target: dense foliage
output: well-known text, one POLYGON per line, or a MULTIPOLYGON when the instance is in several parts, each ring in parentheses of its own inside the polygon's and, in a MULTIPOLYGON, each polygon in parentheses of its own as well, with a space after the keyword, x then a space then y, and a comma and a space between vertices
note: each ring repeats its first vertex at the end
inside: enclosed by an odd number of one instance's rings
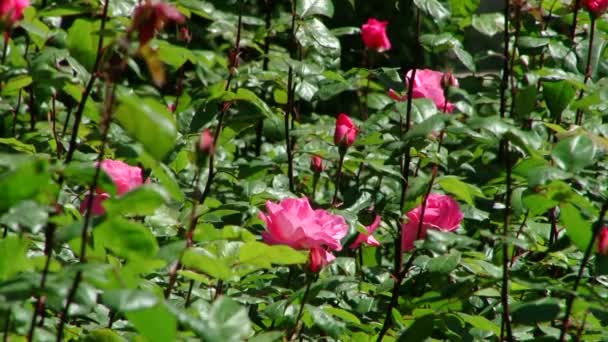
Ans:
POLYGON ((164 341, 247 341, 316 340, 339 341, 507 340, 528 341, 608 341, 608 228, 603 227, 608 204, 606 160, 608 126, 605 122, 608 67, 605 57, 608 0, 375 0, 140 0, 0 0, 1 59, 0 82, 0 327, 5 340, 164 341))

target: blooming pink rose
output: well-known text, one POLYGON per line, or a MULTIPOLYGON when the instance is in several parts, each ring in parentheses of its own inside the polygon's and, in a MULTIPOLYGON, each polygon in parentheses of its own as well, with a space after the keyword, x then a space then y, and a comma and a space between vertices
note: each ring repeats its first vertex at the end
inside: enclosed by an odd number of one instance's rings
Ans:
MULTIPOLYGON (((413 98, 427 98, 433 101, 438 109, 446 113, 451 113, 455 107, 452 103, 448 102, 445 97, 443 84, 445 83, 444 77, 444 73, 428 69, 416 70, 413 85, 413 98)), ((453 75, 450 79, 451 86, 458 87, 459 85, 457 79, 453 75)), ((406 73, 406 83, 410 82, 412 70, 411 70, 406 73)))
POLYGON ((599 253, 605 256, 608 256, 608 227, 605 226, 601 228, 601 229, 598 236, 598 253, 599 253))
POLYGON ((367 234, 360 233, 355 241, 349 246, 351 249, 355 249, 359 247, 363 243, 364 243, 370 246, 378 246, 381 244, 371 235, 376 231, 379 226, 381 222, 381 217, 377 214, 374 220, 370 226, 366 226, 367 234))
POLYGON ((211 133, 209 129, 205 129, 201 134, 198 147, 200 152, 204 154, 209 155, 214 153, 215 144, 214 143, 214 137, 212 133, 211 133))
POLYGON ((362 25, 361 32, 361 36, 363 41, 366 48, 380 52, 386 51, 391 48, 391 44, 387 36, 386 32, 386 28, 388 24, 388 21, 379 21, 374 18, 370 18, 367 23, 362 25))
POLYGON ((159 0, 147 0, 135 9, 133 22, 129 32, 136 31, 139 33, 139 37, 140 45, 144 45, 153 38, 157 31, 161 30, 167 21, 173 21, 179 23, 184 23, 184 16, 172 5, 159 0))
POLYGON ((352 145, 355 141, 358 132, 357 128, 349 117, 349 116, 341 112, 338 116, 336 123, 334 137, 334 141, 337 146, 346 148, 352 145))
POLYGON ((348 226, 343 217, 333 214, 321 209, 313 210, 310 205, 308 199, 304 198, 286 198, 277 204, 270 201, 266 203, 266 214, 260 212, 259 216, 266 224, 266 231, 262 233, 262 237, 268 244, 280 244, 287 245, 295 249, 302 250, 308 249, 312 252, 310 256, 311 270, 320 265, 320 260, 330 261, 334 258, 329 251, 338 251, 342 249, 340 240, 347 234, 348 226))
POLYGON ((413 243, 417 238, 420 220, 422 220, 422 225, 419 237, 421 239, 425 238, 427 229, 436 229, 442 231, 452 231, 458 228, 464 216, 457 202, 447 195, 435 194, 430 194, 426 202, 426 206, 424 212, 424 217, 420 217, 422 209, 422 204, 414 209, 407 213, 408 222, 402 225, 402 251, 410 251, 413 247, 413 243))
POLYGON ((0 22, 6 23, 8 26, 12 26, 16 22, 22 19, 24 9, 29 6, 29 0, 0 0, 0 22))
MULTIPOLYGON (((143 184, 142 168, 131 166, 119 160, 104 159, 101 163, 101 167, 111 178, 117 189, 117 194, 121 195, 143 184)), ((98 194, 104 192, 103 189, 97 189, 98 194)))
POLYGON ((315 155, 311 157, 311 170, 316 173, 320 173, 324 170, 323 159, 319 156, 315 155))
MULTIPOLYGON (((104 159, 100 164, 102 169, 109 175, 116 187, 118 195, 121 195, 143 184, 143 177, 141 168, 131 166, 119 160, 104 159)), ((92 214, 99 215, 105 213, 105 211, 101 204, 105 200, 111 196, 102 188, 97 188, 93 197, 92 214)), ((80 212, 83 213, 87 210, 88 203, 91 199, 91 195, 89 194, 83 200, 80 207, 80 212)))
POLYGON ((582 5, 590 12, 595 16, 599 16, 600 15, 608 9, 608 0, 583 0, 582 5))

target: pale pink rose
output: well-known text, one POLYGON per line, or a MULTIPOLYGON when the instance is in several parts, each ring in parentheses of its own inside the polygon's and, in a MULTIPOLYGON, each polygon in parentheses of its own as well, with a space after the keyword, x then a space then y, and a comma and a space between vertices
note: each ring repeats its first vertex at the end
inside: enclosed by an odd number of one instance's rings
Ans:
POLYGON ((599 253, 605 256, 608 256, 608 227, 604 226, 605 227, 602 227, 598 235, 598 253, 599 253))
MULTIPOLYGON (((262 237, 266 243, 287 245, 295 249, 302 250, 320 249, 330 254, 329 251, 338 251, 342 249, 340 240, 348 233, 348 226, 342 216, 332 214, 322 209, 313 210, 310 205, 308 199, 304 198, 286 198, 277 204, 270 201, 266 203, 266 213, 260 212, 259 216, 266 224, 266 231, 262 233, 262 237)), ((312 266, 312 256, 317 257, 316 263, 322 254, 317 250, 315 255, 311 255, 311 268, 312 266)), ((324 253, 322 260, 328 260, 328 256, 324 253)))
POLYGON ((312 272, 318 272, 325 266, 332 262, 336 257, 331 253, 322 248, 311 248, 309 256, 309 265, 312 272))
POLYGON ((8 26, 12 26, 12 24, 22 19, 24 9, 29 6, 29 0, 0 0, 0 21, 8 23, 8 26))
POLYGON ((608 9, 608 0, 583 0, 582 5, 590 12, 594 15, 597 16, 601 15, 604 12, 608 9))
POLYGON ((370 246, 378 246, 381 244, 371 235, 376 231, 379 226, 381 222, 381 216, 377 214, 374 220, 369 226, 366 226, 367 234, 360 233, 355 241, 349 246, 351 249, 355 249, 359 247, 362 243, 366 244, 370 246))
MULTIPOLYGON (((440 111, 447 113, 451 113, 455 107, 452 103, 448 102, 445 96, 443 84, 444 78, 444 73, 428 69, 421 69, 416 71, 413 84, 413 91, 412 96, 414 99, 419 98, 426 98, 432 100, 440 111)), ((457 79, 452 76, 450 81, 452 86, 457 87, 459 86, 457 79)), ((406 83, 410 83, 412 69, 406 73, 406 83)))
MULTIPOLYGON (((109 175, 116 187, 118 195, 121 195, 143 184, 142 168, 131 166, 119 160, 104 159, 101 163, 101 168, 109 175)), ((104 192, 103 189, 97 189, 97 193, 104 192)))
POLYGON ((334 137, 334 141, 337 146, 346 148, 350 146, 354 143, 358 133, 358 129, 357 128, 349 117, 349 116, 341 112, 338 116, 336 123, 334 137))
MULTIPOLYGON (((93 196, 93 201, 91 211, 93 215, 101 215, 105 213, 105 210, 102 205, 102 202, 111 197, 106 193, 98 193, 93 196)), ((83 215, 86 211, 88 206, 91 199, 91 195, 87 195, 81 203, 80 207, 80 211, 83 215)))
POLYGON ((391 48, 391 44, 386 33, 386 29, 389 21, 379 21, 374 18, 369 18, 367 23, 362 25, 361 32, 361 36, 363 41, 366 48, 380 52, 386 51, 391 48))
POLYGON ((407 213, 408 222, 402 225, 402 251, 409 251, 414 247, 413 243, 417 238, 420 220, 422 219, 422 226, 418 238, 423 239, 425 238, 427 230, 432 229, 443 231, 452 231, 458 228, 464 216, 457 202, 449 196, 440 194, 429 194, 424 211, 424 218, 420 217, 422 209, 422 204, 407 213))

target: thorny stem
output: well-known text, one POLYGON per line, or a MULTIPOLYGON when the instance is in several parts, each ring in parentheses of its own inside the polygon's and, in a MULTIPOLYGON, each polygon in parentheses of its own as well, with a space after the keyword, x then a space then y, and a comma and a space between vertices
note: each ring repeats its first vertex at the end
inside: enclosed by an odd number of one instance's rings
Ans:
MULTIPOLYGON (((104 105, 104 112, 102 126, 101 147, 98 155, 96 168, 93 180, 89 188, 89 192, 90 196, 94 195, 98 184, 101 172, 101 163, 103 160, 108 139, 112 115, 112 109, 114 101, 116 86, 108 81, 106 83, 106 97, 104 105)), ((61 315, 56 337, 57 342, 63 341, 63 332, 65 324, 68 318, 69 310, 79 285, 82 279, 82 270, 78 270, 71 287, 64 307, 61 315)), ((79 257, 79 264, 86 264, 86 250, 88 243, 88 237, 89 225, 92 217, 93 197, 90 198, 87 204, 82 231, 81 236, 81 242, 79 257)))
POLYGON ((308 277, 309 278, 301 301, 297 317, 293 326, 290 332, 286 335, 289 340, 293 340, 297 339, 301 331, 297 329, 303 314, 305 304, 306 304, 312 283, 314 282, 315 276, 309 274, 308 277))
POLYGON ((335 188, 332 203, 333 206, 337 206, 338 202, 338 195, 343 171, 343 164, 345 156, 347 149, 340 146, 339 151, 339 159, 335 183, 335 188))
POLYGON ((520 35, 521 29, 521 8, 522 4, 516 3, 515 6, 515 21, 514 25, 515 25, 514 41, 510 58, 510 67, 509 73, 511 81, 511 110, 512 116, 515 111, 515 99, 517 95, 517 89, 515 73, 515 65, 520 35))
POLYGON ((50 121, 51 127, 51 132, 55 141, 56 145, 56 149, 57 157, 60 160, 63 149, 63 147, 59 139, 56 128, 56 96, 57 95, 53 94, 52 99, 52 105, 51 109, 48 114, 48 120, 50 121))
MULTIPOLYGON (((264 71, 268 71, 271 32, 273 1, 274 0, 264 0, 265 5, 265 24, 266 34, 264 40, 264 44, 263 48, 264 54, 262 69, 264 71)), ((263 130, 264 121, 261 118, 256 125, 256 156, 260 156, 261 150, 263 130)))
POLYGON ((500 114, 501 118, 504 118, 506 113, 506 92, 508 87, 509 73, 509 42, 510 38, 509 31, 509 16, 510 0, 505 0, 504 16, 505 26, 504 34, 503 63, 503 71, 502 80, 500 86, 500 114))
POLYGON ((503 341, 505 336, 505 329, 507 341, 513 341, 512 331, 510 319, 510 314, 508 297, 509 293, 509 263, 508 248, 509 248, 507 240, 509 230, 511 209, 512 181, 512 167, 510 157, 509 141, 505 139, 502 144, 504 147, 504 157, 506 169, 506 183, 505 208, 503 234, 502 250, 503 258, 503 272, 501 292, 501 301, 503 309, 500 340, 503 341))
POLYGON ((580 9, 580 0, 575 0, 574 3, 573 21, 572 23, 570 35, 571 42, 574 43, 575 36, 576 34, 576 30, 578 18, 578 14, 580 9))
POLYGON ((574 285, 571 293, 568 297, 566 303, 566 311, 562 323, 562 328, 560 336, 560 342, 566 341, 567 332, 570 325, 570 317, 576 293, 582 279, 585 267, 590 258, 598 236, 598 234, 601 229, 606 213, 608 210, 608 200, 603 203, 603 204, 598 218, 593 225, 593 233, 592 238, 587 247, 574 283, 574 285))
MULTIPOLYGON (((591 18, 591 27, 589 39, 589 43, 588 50, 584 80, 585 86, 591 77, 591 61, 593 50, 593 46, 596 24, 596 17, 592 13, 591 18)), ((575 124, 580 126, 583 122, 583 112, 581 108, 579 108, 576 113, 575 124)), ((579 96, 579 100, 583 98, 584 94, 584 89, 581 89, 579 96)))
MULTIPOLYGON (((526 226, 526 224, 529 214, 529 209, 525 214, 523 219, 518 229, 516 236, 516 238, 518 238, 522 232, 524 227, 526 226)), ((513 251, 510 262, 510 266, 511 268, 513 264, 516 257, 520 251, 520 248, 516 247, 513 251)))
POLYGON ((76 143, 78 136, 78 132, 86 102, 92 90, 94 83, 97 78, 97 73, 100 66, 104 40, 104 33, 106 24, 109 4, 110 0, 106 0, 104 4, 99 32, 100 32, 96 53, 96 58, 92 69, 90 78, 86 86, 79 103, 74 116, 74 120, 67 155, 66 153, 65 164, 69 163, 72 159, 76 149, 76 143))
MULTIPOLYGON (((288 101, 284 119, 284 125, 286 145, 286 151, 288 162, 288 172, 289 188, 292 193, 294 192, 293 158, 292 151, 293 147, 291 143, 290 132, 290 118, 294 113, 295 98, 294 75, 293 68, 290 63, 288 71, 288 79, 287 83, 288 101)), ((291 37, 293 48, 294 51, 297 44, 295 36, 296 30, 296 15, 295 0, 291 1, 292 6, 291 37)))

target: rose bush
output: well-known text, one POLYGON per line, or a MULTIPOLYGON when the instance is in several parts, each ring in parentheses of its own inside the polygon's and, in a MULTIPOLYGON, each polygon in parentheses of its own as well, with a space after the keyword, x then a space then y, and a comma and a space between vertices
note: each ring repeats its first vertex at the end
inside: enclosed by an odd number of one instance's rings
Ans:
POLYGON ((9 341, 594 341, 608 341, 608 245, 607 124, 606 1, 483 1, 475 0, 375 1, 315 0, 156 0, 44 1, 0 0, 0 225, 0 336, 9 341))

